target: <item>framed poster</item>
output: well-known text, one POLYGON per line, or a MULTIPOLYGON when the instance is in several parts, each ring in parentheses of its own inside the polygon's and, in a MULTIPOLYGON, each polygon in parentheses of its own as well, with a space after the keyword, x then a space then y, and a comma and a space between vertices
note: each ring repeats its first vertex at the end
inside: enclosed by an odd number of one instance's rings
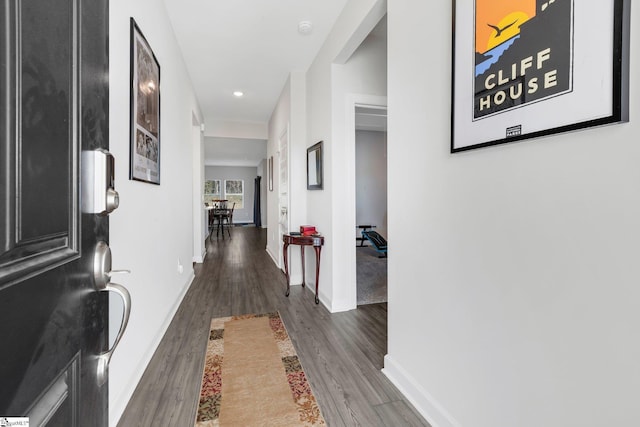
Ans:
POLYGON ((307 149, 307 190, 323 190, 323 165, 322 140, 307 149))
POLYGON ((160 185, 160 66, 151 48, 133 18, 131 18, 131 72, 130 113, 130 179, 156 184, 160 185))
POLYGON ((629 0, 605 0, 594 2, 567 0, 454 0, 452 86, 452 129, 451 152, 455 152, 605 124, 628 121, 629 39, 629 0))

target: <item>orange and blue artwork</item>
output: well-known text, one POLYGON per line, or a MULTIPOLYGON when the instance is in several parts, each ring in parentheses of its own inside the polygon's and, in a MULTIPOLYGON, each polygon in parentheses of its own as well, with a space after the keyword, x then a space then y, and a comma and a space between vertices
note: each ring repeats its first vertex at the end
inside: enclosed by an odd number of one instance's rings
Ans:
POLYGON ((522 106, 526 104, 539 101, 570 92, 572 87, 573 7, 573 0, 475 0, 474 119, 478 119, 522 106))

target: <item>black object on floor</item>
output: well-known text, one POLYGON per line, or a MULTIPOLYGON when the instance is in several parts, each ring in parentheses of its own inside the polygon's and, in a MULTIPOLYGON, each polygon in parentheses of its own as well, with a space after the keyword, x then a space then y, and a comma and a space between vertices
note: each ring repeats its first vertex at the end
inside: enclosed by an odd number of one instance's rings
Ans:
POLYGON ((371 230, 362 230, 362 236, 371 242, 376 251, 383 254, 381 257, 387 257, 387 242, 380 234, 375 231, 371 230))
MULTIPOLYGON (((367 231, 372 228, 374 228, 377 226, 373 225, 359 225, 356 227, 362 230, 360 231, 367 231)), ((357 237, 356 240, 360 242, 359 248, 360 247, 364 247, 364 242, 365 244, 366 238, 362 236, 361 237, 357 237)))

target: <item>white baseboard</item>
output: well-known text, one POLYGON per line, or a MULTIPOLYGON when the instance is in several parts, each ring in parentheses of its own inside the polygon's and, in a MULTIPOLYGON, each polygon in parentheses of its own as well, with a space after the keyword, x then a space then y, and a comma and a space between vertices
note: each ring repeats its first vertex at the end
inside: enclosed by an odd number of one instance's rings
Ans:
POLYGON ((399 390, 416 409, 429 423, 433 427, 462 427, 424 388, 415 382, 411 376, 388 355, 384 356, 384 366, 382 372, 399 390))
MULTIPOLYGON (((357 309, 357 306, 353 306, 348 304, 343 304, 342 302, 338 303, 334 303, 330 306, 325 303, 325 305, 331 313, 335 313, 344 312, 352 310, 357 309)), ((324 304, 325 299, 323 296, 322 292, 320 292, 320 299, 324 304)))
POLYGON ((195 276, 192 271, 190 276, 182 290, 161 326, 153 340, 152 345, 148 347, 146 352, 142 358, 135 371, 135 375, 131 377, 129 382, 125 388, 124 392, 117 397, 114 402, 109 401, 109 427, 116 427, 128 404, 137 386, 167 330, 183 300, 187 292, 193 283, 195 276))
POLYGON ((278 259, 277 261, 277 256, 272 253, 269 248, 268 246, 266 249, 266 251, 268 254, 272 259, 275 265, 279 268, 280 268, 279 263, 278 259))

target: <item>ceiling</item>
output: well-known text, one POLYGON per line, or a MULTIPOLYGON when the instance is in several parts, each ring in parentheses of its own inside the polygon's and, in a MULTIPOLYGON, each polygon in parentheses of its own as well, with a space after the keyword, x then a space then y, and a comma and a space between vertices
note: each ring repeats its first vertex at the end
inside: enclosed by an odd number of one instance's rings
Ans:
POLYGON ((318 1, 311 0, 164 0, 206 123, 221 121, 267 123, 291 71, 295 70, 306 71, 315 57, 347 1, 343 0, 318 1), (298 32, 298 26, 301 21, 312 22, 312 31, 305 35, 298 32), (233 91, 242 91, 245 95, 241 98, 234 97, 233 91))
MULTIPOLYGON (((205 126, 219 122, 231 122, 242 125, 267 124, 291 71, 307 71, 348 0, 313 1, 309 0, 164 0, 175 33, 203 115, 205 126), (302 21, 310 22, 313 29, 304 35, 297 30, 302 21), (233 95, 233 91, 241 91, 245 94, 240 98, 233 95)), ((225 166, 257 166, 266 156, 266 140, 219 137, 205 137, 204 165, 225 166)), ((355 116, 358 129, 377 130, 386 129, 386 110, 382 116, 379 111, 361 111, 355 116)), ((375 37, 386 37, 386 18, 372 31, 375 37)))

